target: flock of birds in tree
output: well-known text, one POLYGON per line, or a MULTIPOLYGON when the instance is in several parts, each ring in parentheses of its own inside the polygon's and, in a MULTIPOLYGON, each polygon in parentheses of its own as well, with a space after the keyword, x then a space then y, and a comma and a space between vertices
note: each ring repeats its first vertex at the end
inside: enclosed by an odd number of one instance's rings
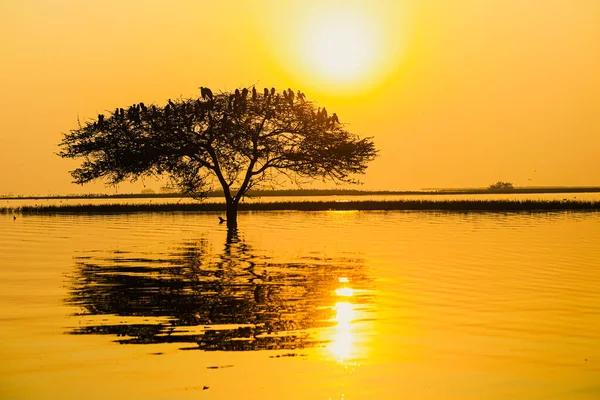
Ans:
MULTIPOLYGON (((169 99, 167 104, 164 108, 164 114, 167 116, 179 112, 185 114, 190 111, 200 116, 214 108, 214 94, 208 87, 200 87, 200 92, 202 100, 198 99, 193 105, 184 103, 178 105, 169 99)), ((127 110, 120 108, 116 108, 113 115, 116 120, 125 120, 125 116, 130 121, 134 123, 141 123, 141 116, 149 113, 151 117, 157 115, 158 111, 154 104, 149 108, 143 103, 131 105, 127 110)), ((228 109, 237 113, 246 111, 248 96, 250 92, 246 87, 241 90, 236 89, 234 93, 230 94, 228 98, 228 109)), ((325 123, 331 128, 340 123, 337 114, 328 115, 326 108, 319 108, 316 112, 312 111, 314 118, 321 123, 325 123)), ((299 90, 296 95, 291 89, 282 91, 282 96, 292 107, 296 99, 302 103, 306 102, 306 95, 299 90)), ((280 94, 277 94, 275 88, 264 88, 263 95, 264 101, 270 102, 272 98, 280 99, 280 94)), ((105 128, 106 122, 105 118, 103 114, 98 114, 98 120, 93 125, 93 130, 105 128)), ((252 87, 251 91, 251 97, 253 102, 257 101, 259 96, 256 88, 252 87)))

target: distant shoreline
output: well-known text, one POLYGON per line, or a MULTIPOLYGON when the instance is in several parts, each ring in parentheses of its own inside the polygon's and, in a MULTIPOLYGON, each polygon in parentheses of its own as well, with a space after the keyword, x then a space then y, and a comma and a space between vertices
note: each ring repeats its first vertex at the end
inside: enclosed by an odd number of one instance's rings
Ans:
MULTIPOLYGON (((443 200, 439 201, 429 200, 399 200, 397 201, 313 201, 293 202, 243 203, 239 205, 239 211, 351 211, 425 211, 474 212, 540 212, 563 211, 600 211, 600 201, 565 201, 553 200, 549 201, 537 200, 443 200)), ((225 212, 225 204, 204 202, 195 204, 111 204, 49 205, 12 207, 0 207, 0 214, 106 214, 164 212, 225 212)))
MULTIPOLYGON (((590 193, 600 193, 600 187, 592 186, 582 186, 580 187, 519 187, 511 189, 497 190, 486 188, 472 188, 428 189, 408 191, 367 191, 347 189, 315 189, 307 190, 301 189, 279 190, 257 190, 249 192, 248 197, 255 197, 324 196, 362 196, 385 195, 463 195, 486 194, 515 194, 590 193)), ((149 199, 156 198, 190 198, 192 197, 181 193, 128 193, 124 194, 101 194, 67 195, 38 196, 26 195, 21 196, 7 195, 0 195, 0 200, 53 200, 76 199, 130 199, 145 198, 149 199)), ((223 193, 219 191, 208 192, 207 198, 223 197, 223 193)))

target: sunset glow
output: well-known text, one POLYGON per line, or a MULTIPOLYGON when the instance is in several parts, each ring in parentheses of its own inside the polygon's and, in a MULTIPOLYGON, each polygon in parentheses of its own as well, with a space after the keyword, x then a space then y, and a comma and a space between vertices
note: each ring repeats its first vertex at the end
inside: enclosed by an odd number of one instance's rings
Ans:
POLYGON ((325 399, 600 400, 600 72, 600 0, 230 0, 226 1, 0 0, 0 333, 0 399, 325 399))
POLYGON ((363 14, 333 11, 323 12, 313 15, 306 21, 303 34, 301 36, 301 46, 300 53, 310 67, 312 73, 321 79, 326 79, 338 82, 352 83, 358 80, 365 79, 365 75, 372 71, 376 62, 379 43, 374 33, 374 28, 363 14))
MULTIPOLYGON (((25 2, 9 2, 2 6, 0 34, 9 39, 0 43, 3 59, 0 129, 3 133, 1 181, 4 193, 61 193, 115 191, 98 182, 82 187, 72 185, 67 171, 75 164, 55 157, 61 135, 74 127, 78 114, 82 122, 116 106, 127 106, 135 101, 163 104, 170 98, 195 96, 200 85, 219 91, 245 86, 300 90, 362 136, 373 136, 382 153, 369 167, 362 189, 415 189, 437 187, 482 187, 503 179, 518 185, 597 185, 600 169, 595 159, 600 144, 598 115, 600 82, 598 48, 600 15, 597 2, 517 2, 440 1, 424 2, 384 1, 375 3, 358 0, 345 2, 309 0, 301 2, 202 3, 186 2, 181 6, 165 8, 158 3, 117 3, 102 1, 93 7, 85 2, 64 1, 69 7, 54 7, 44 2, 39 14, 25 2)), ((149 181, 119 186, 119 192, 140 191, 145 183, 156 190, 158 186, 149 181)))

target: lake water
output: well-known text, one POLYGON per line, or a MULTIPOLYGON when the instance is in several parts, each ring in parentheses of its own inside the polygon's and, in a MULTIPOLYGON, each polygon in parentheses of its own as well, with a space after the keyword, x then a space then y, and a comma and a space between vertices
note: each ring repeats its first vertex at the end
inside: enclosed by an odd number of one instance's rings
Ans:
POLYGON ((228 232, 213 213, 175 213, 81 216, 0 215, 0 399, 508 399, 600 399, 600 213, 514 213, 334 212, 293 212, 241 213, 237 235, 228 232))

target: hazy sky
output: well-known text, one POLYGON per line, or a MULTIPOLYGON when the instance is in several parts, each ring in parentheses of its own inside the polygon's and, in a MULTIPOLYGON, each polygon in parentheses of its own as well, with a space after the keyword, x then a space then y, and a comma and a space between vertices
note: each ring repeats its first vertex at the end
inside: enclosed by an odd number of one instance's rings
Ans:
MULTIPOLYGON (((502 179, 518 185, 600 185, 600 0, 546 0, 296 1, 158 1, 0 0, 0 194, 48 194, 113 191, 100 183, 80 187, 72 184, 68 171, 78 164, 55 156, 63 134, 97 113, 138 102, 165 104, 167 99, 196 95, 201 84, 217 91, 249 86, 301 89, 312 99, 338 115, 350 130, 363 136, 373 136, 381 153, 363 178, 363 189, 415 189, 429 187, 485 186, 502 179)), ((140 186, 121 185, 118 192, 137 191, 140 186)), ((145 184, 156 189, 159 185, 150 181, 145 184)))

